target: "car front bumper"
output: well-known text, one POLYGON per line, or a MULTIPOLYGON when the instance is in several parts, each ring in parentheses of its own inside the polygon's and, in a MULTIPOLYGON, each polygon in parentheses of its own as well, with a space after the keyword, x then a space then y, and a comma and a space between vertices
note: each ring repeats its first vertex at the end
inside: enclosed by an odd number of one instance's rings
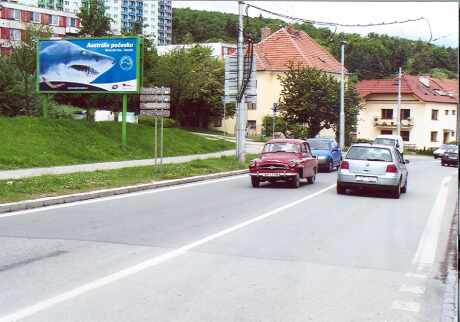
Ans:
POLYGON ((251 172, 248 174, 252 177, 257 177, 261 179, 275 179, 279 178, 280 179, 287 178, 291 178, 299 174, 296 172, 289 172, 285 171, 287 172, 251 172))

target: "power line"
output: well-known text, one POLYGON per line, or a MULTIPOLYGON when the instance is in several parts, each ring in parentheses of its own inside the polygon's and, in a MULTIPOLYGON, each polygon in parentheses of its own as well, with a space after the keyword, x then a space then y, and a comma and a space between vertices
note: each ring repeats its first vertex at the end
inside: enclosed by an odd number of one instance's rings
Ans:
POLYGON ((295 17, 265 9, 248 3, 246 3, 246 7, 251 7, 253 8, 269 14, 290 20, 295 21, 323 26, 336 27, 367 27, 382 26, 398 24, 402 24, 412 22, 420 21, 424 20, 427 24, 430 34, 430 38, 427 42, 432 42, 432 30, 428 19, 424 17, 389 22, 385 22, 362 24, 347 24, 341 23, 320 21, 295 17))

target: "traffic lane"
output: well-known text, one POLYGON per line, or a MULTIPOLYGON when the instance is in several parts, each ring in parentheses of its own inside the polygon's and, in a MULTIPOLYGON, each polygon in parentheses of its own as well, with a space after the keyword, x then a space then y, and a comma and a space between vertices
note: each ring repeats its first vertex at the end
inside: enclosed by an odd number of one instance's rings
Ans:
POLYGON ((142 194, 137 194, 89 203, 82 203, 60 208, 39 211, 17 216, 0 218, 0 236, 107 242, 134 245, 168 247, 179 247, 186 243, 275 208, 320 190, 335 183, 336 175, 321 175, 314 185, 304 184, 298 189, 292 189, 286 185, 266 186, 261 189, 252 189, 248 175, 236 178, 197 185, 191 185, 142 194))
MULTIPOLYGON (((350 215, 344 208, 329 213, 324 225, 312 223, 311 218, 325 218, 318 214, 305 212, 301 203, 290 209, 202 246, 187 254, 108 286, 56 306, 24 321, 60 321, 65 317, 70 321, 148 321, 157 320, 180 321, 304 321, 309 319, 313 321, 434 321, 439 318, 442 296, 442 282, 431 278, 424 286, 428 289, 424 296, 416 296, 422 305, 422 314, 392 309, 392 303, 401 296, 401 286, 407 281, 406 274, 411 271, 411 261, 416 250, 420 232, 416 232, 409 238, 391 233, 395 225, 404 225, 406 234, 412 230, 411 225, 401 221, 388 226, 387 233, 392 236, 390 251, 380 256, 391 262, 392 267, 386 267, 386 262, 372 257, 372 251, 377 252, 389 242, 367 234, 361 239, 351 238, 355 231, 351 231, 343 237, 331 238, 339 229, 323 233, 333 243, 342 243, 342 247, 323 247, 323 259, 302 256, 315 250, 313 244, 317 242, 297 238, 315 231, 316 226, 336 226, 338 217, 330 215, 340 213, 350 215), (357 254, 346 252, 350 245, 373 265, 362 265, 356 262, 357 254), (411 250, 396 251, 402 243, 400 238, 409 240, 411 250), (388 256, 395 253, 405 264, 401 266, 399 258, 393 259, 388 256), (300 251, 294 256, 288 251, 293 248, 300 251), (102 305, 109 298, 111 306, 102 305), (345 252, 345 262, 342 257, 340 252, 345 252), (286 240, 283 247, 277 247, 286 240)), ((365 231, 373 230, 380 222, 367 223, 354 212, 346 226, 359 225, 365 231)), ((334 204, 334 198, 354 198, 326 192, 309 201, 321 202, 321 198, 327 196, 330 204, 334 204)), ((426 214, 419 214, 415 219, 426 221, 426 214)))
POLYGON ((312 191, 317 191, 334 181, 334 177, 325 176, 324 180, 316 185, 303 185, 300 189, 294 190, 281 185, 277 189, 268 186, 259 190, 250 187, 249 177, 245 176, 231 180, 214 182, 203 185, 196 185, 150 194, 137 195, 126 198, 103 201, 41 211, 0 219, 0 235, 3 251, 0 255, 0 266, 8 269, 0 269, 0 315, 16 310, 26 305, 54 295, 145 260, 165 253, 170 250, 238 223, 247 218, 253 218, 265 210, 285 204, 287 200, 297 200, 312 191), (151 204, 157 204, 160 211, 152 213, 151 204), (259 204, 262 199, 264 206, 253 208, 255 199, 259 204), (227 196, 237 199, 230 200, 227 196))

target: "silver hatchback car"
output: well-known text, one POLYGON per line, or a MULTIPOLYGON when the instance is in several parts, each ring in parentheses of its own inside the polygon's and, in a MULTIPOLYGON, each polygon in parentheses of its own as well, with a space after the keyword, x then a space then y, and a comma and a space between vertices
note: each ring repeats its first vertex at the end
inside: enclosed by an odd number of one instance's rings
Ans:
POLYGON ((357 144, 350 147, 342 163, 338 172, 337 189, 338 194, 346 193, 346 189, 363 189, 382 190, 391 192, 392 196, 398 199, 401 193, 407 192, 408 172, 406 166, 410 161, 404 159, 398 150, 392 146, 371 144, 357 144))

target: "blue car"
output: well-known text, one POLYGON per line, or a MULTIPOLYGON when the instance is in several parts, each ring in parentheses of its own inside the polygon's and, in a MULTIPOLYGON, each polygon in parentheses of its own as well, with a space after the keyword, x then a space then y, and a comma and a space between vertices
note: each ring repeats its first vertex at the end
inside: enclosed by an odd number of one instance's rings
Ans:
POLYGON ((317 157, 318 161, 319 169, 324 171, 330 172, 339 167, 342 160, 342 152, 337 143, 334 139, 324 138, 310 138, 312 139, 307 139, 307 141, 313 154, 317 157))

